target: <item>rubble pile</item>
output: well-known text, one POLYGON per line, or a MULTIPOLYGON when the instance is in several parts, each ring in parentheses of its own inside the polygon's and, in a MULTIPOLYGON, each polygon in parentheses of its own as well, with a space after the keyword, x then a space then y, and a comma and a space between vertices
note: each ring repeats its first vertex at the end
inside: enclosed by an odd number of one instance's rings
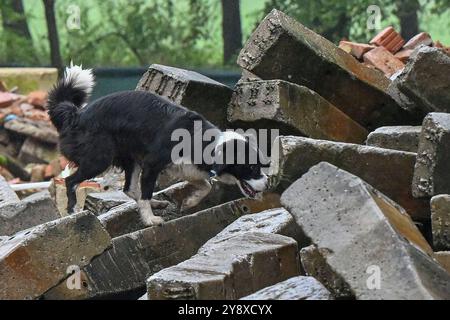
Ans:
POLYGON ((58 153, 57 147, 58 139, 58 135, 56 130, 51 123, 46 109, 45 108, 47 101, 47 91, 32 91, 26 95, 12 92, 17 91, 17 87, 10 91, 8 91, 6 82, 0 86, 0 121, 1 125, 0 134, 0 159, 1 173, 10 183, 33 182, 38 182, 47 181, 54 177, 57 177, 68 163, 58 153))
MULTIPOLYGON (((169 182, 161 175, 155 199, 168 201, 168 207, 153 210, 166 221, 161 226, 145 227, 139 217, 137 203, 120 191, 122 176, 114 172, 80 185, 77 190, 79 213, 67 217, 64 179, 57 170, 47 175, 48 166, 55 162, 60 171, 67 163, 56 157, 51 159, 42 144, 55 145, 57 136, 44 118, 38 119, 21 114, 8 115, 1 135, 11 160, 31 163, 38 161, 44 170, 43 180, 57 175, 49 189, 22 199, 13 191, 6 172, 0 182, 0 299, 122 299, 156 300, 180 299, 305 300, 360 299, 450 299, 450 77, 449 50, 423 33, 406 42, 392 27, 383 31, 366 45, 342 41, 338 47, 281 12, 274 9, 253 33, 237 59, 243 75, 234 90, 195 72, 153 64, 135 88, 155 93, 203 114, 222 128, 278 129, 281 134, 272 146, 269 173, 271 189, 258 199, 244 199, 237 187, 214 184, 205 200, 192 207, 185 200, 202 190, 204 182, 169 182)), ((33 99, 3 92, 0 101, 1 110, 19 109, 33 99)), ((36 167, 27 174, 36 180, 36 167)), ((33 110, 45 111, 33 103, 33 110)))

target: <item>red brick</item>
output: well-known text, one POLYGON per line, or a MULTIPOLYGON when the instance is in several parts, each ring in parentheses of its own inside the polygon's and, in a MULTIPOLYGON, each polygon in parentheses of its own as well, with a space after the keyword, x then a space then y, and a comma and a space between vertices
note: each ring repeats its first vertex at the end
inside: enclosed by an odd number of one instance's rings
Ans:
POLYGON ((412 38, 404 45, 404 49, 414 49, 419 46, 422 45, 431 46, 433 43, 431 36, 427 33, 426 32, 422 32, 412 38))
POLYGON ((386 28, 370 41, 370 44, 384 47, 390 51, 391 53, 395 53, 401 49, 405 43, 405 41, 401 36, 400 34, 396 32, 394 28, 392 26, 387 28, 386 28))
POLYGON ((351 41, 341 41, 339 45, 339 49, 340 48, 348 53, 349 53, 359 60, 361 60, 364 54, 371 50, 375 48, 375 46, 366 44, 350 42, 351 41))
POLYGON ((389 77, 398 71, 404 68, 404 63, 402 62, 384 47, 379 47, 370 51, 364 55, 364 61, 371 64, 381 71, 387 76, 389 77))
POLYGON ((0 108, 3 108, 11 106, 14 102, 15 101, 19 99, 19 96, 8 92, 0 92, 0 108))
POLYGON ((27 102, 32 105, 39 107, 43 107, 46 105, 48 97, 48 93, 44 91, 35 91, 30 93, 29 93, 27 97, 27 102))
POLYGON ((404 63, 408 63, 407 62, 409 59, 414 50, 410 49, 402 49, 402 50, 396 53, 395 56, 397 58, 404 63))

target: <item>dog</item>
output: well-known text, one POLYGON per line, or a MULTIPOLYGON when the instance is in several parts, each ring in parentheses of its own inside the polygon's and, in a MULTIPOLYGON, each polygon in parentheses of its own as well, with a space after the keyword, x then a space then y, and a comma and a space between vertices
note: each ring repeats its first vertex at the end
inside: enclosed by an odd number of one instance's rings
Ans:
MULTIPOLYGON (((60 152, 77 167, 76 172, 66 178, 68 205, 68 213, 74 213, 76 202, 76 188, 82 182, 100 175, 112 166, 122 169, 125 174, 124 192, 137 201, 141 217, 146 226, 159 225, 164 222, 162 218, 153 214, 152 207, 160 205, 152 199, 156 182, 160 173, 165 170, 176 176, 181 180, 192 181, 217 181, 227 184, 237 184, 245 197, 255 198, 268 188, 268 178, 263 172, 263 166, 259 160, 255 163, 232 161, 217 161, 219 155, 226 158, 233 147, 244 147, 246 159, 251 150, 255 151, 256 147, 250 147, 249 139, 235 132, 221 131, 201 115, 155 94, 142 91, 125 91, 111 94, 88 103, 95 81, 92 71, 72 64, 65 69, 64 75, 50 91, 47 106, 50 118, 59 133, 59 144, 60 152), (194 161, 194 152, 184 151, 180 152, 177 159, 173 160, 173 150, 180 143, 173 140, 173 133, 177 130, 187 132, 193 136, 209 133, 212 142, 202 141, 191 146, 192 151, 198 150, 202 152, 209 148, 214 156, 215 161, 194 161)), ((189 205, 198 204, 205 195, 204 193, 189 205)), ((239 152, 229 158, 237 159, 239 152)))

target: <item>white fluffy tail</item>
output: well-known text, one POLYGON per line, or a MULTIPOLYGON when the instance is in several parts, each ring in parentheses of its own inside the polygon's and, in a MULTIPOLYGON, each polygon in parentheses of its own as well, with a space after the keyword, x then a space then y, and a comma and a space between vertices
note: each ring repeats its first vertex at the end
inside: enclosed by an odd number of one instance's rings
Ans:
POLYGON ((74 88, 84 91, 87 95, 91 94, 95 85, 95 78, 93 74, 92 69, 82 69, 82 65, 74 65, 72 61, 69 67, 66 68, 64 76, 64 81, 66 84, 71 83, 74 88))

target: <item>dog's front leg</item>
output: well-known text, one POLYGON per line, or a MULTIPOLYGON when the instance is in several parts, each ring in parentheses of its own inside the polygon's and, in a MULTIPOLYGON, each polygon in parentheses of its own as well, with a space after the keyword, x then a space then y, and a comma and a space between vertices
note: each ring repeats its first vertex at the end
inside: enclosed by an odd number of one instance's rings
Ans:
MULTIPOLYGON (((123 190, 126 195, 133 199, 138 203, 141 198, 141 194, 142 194, 139 182, 142 170, 141 166, 135 163, 129 167, 131 168, 125 170, 125 179, 126 177, 125 185, 123 190)), ((153 199, 151 199, 151 209, 164 209, 169 205, 169 201, 164 201, 153 199)))

